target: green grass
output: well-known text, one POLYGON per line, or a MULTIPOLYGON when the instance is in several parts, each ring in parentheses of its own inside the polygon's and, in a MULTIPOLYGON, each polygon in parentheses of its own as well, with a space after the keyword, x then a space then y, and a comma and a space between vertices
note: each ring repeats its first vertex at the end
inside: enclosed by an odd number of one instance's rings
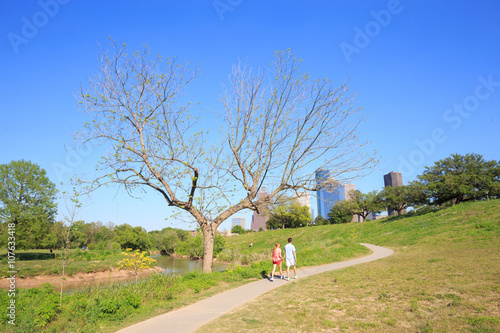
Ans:
MULTIPOLYGON (((18 272, 18 277, 23 278, 44 275, 57 275, 62 273, 62 262, 60 258, 62 251, 56 251, 51 255, 49 250, 19 250, 15 252, 16 256, 15 265, 18 272)), ((70 276, 77 273, 85 273, 105 271, 115 266, 117 262, 125 258, 121 250, 89 250, 83 251, 79 249, 68 250, 69 259, 66 269, 66 273, 70 276)), ((2 277, 7 277, 9 269, 7 264, 6 251, 0 254, 0 264, 1 269, 0 273, 2 277)))
POLYGON ((354 233, 358 241, 389 247, 395 249, 395 254, 383 260, 304 278, 274 290, 201 328, 198 332, 276 331, 317 332, 331 331, 348 332, 500 332, 500 314, 498 306, 500 295, 500 199, 487 202, 467 203, 421 215, 399 217, 365 223, 317 227, 311 235, 317 237, 323 232, 325 237, 347 238, 354 233))
MULTIPOLYGON (((249 266, 235 266, 226 272, 207 275, 192 273, 179 278, 154 276, 141 281, 137 293, 132 283, 101 288, 91 288, 65 296, 62 309, 53 309, 54 296, 49 289, 19 290, 16 332, 110 332, 148 318, 194 302, 239 285, 260 279, 271 270, 271 250, 277 240, 284 246, 288 237, 292 237, 297 250, 299 268, 343 260, 368 254, 368 250, 356 243, 363 242, 394 248, 395 255, 375 262, 297 280, 271 292, 201 329, 204 332, 221 331, 230 332, 271 330, 276 331, 334 331, 399 332, 403 331, 430 332, 492 332, 500 330, 498 307, 499 294, 500 201, 469 203, 425 214, 393 218, 377 221, 270 231, 246 234, 228 240, 226 249, 219 259, 236 260, 249 266)), ((7 301, 3 292, 0 296, 0 305, 7 301)))

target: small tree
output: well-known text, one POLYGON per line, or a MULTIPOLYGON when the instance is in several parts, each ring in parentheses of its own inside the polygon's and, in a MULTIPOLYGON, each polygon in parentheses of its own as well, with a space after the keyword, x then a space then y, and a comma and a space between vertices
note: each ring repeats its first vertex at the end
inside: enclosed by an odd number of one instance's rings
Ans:
POLYGON ((364 222, 366 218, 371 212, 380 213, 382 210, 384 205, 380 197, 376 191, 369 192, 368 194, 364 194, 357 190, 349 192, 350 200, 347 200, 346 204, 353 213, 359 215, 362 219, 364 222))
POLYGON ((319 215, 314 219, 314 225, 320 226, 318 225, 324 225, 328 224, 328 220, 326 220, 323 216, 319 215))
POLYGON ((121 269, 123 268, 128 270, 132 270, 135 274, 135 278, 136 290, 137 292, 137 286, 138 276, 139 272, 140 272, 156 265, 156 260, 147 255, 147 251, 133 250, 129 248, 125 252, 121 252, 127 257, 118 263, 118 267, 121 269))
POLYGON ((62 307, 63 293, 63 286, 66 279, 66 268, 69 260, 69 256, 68 252, 71 247, 72 228, 75 222, 78 215, 82 209, 82 204, 79 200, 79 196, 76 190, 74 188, 72 196, 65 192, 63 192, 65 204, 66 211, 64 214, 64 220, 62 223, 60 230, 62 234, 57 236, 62 239, 63 243, 62 252, 60 256, 62 267, 60 281, 60 307, 62 307))
POLYGON ((245 230, 239 225, 236 225, 232 227, 231 232, 232 233, 236 233, 242 235, 240 234, 245 234, 245 230))
POLYGON ((306 226, 310 223, 311 219, 309 208, 298 203, 295 198, 289 198, 285 199, 282 199, 280 204, 273 208, 269 213, 270 217, 266 223, 266 224, 269 229, 282 228, 282 229, 289 228, 297 228, 302 226, 306 226))
POLYGON ((387 208, 396 211, 399 216, 408 208, 410 200, 408 194, 409 190, 409 186, 387 186, 381 191, 380 196, 381 200, 382 200, 387 208))
POLYGON ((353 212, 352 207, 348 201, 344 200, 341 201, 336 203, 332 208, 328 215, 329 219, 329 220, 332 224, 336 224, 352 222, 353 218, 353 212))

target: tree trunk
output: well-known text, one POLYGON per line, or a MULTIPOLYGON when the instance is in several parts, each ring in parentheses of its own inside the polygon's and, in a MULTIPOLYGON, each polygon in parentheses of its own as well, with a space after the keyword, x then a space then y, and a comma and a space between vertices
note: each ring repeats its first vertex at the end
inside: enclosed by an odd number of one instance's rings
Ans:
POLYGON ((213 252, 214 244, 214 239, 216 227, 211 221, 206 224, 202 225, 202 228, 204 240, 203 269, 203 273, 211 273, 212 271, 213 252))

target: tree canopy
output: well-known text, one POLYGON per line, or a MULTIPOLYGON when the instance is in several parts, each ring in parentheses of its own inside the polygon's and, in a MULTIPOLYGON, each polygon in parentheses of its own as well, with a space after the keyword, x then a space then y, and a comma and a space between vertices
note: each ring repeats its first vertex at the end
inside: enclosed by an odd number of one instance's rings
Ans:
MULTIPOLYGON (((29 161, 21 160, 0 165, 0 219, 2 223, 2 231, 6 233, 6 225, 9 223, 15 223, 16 243, 16 247, 21 249, 40 248, 47 248, 54 239, 51 239, 50 232, 51 226, 54 222, 57 211, 56 199, 57 193, 56 187, 49 179, 45 170, 36 164, 29 161)), ((1 242, 7 241, 7 237, 2 237, 1 242)))
POLYGON ((362 219, 363 222, 370 213, 380 213, 384 209, 382 201, 376 190, 365 194, 358 190, 354 190, 349 192, 350 199, 345 201, 347 202, 345 204, 348 209, 350 209, 353 215, 359 215, 362 219))
POLYGON ((270 216, 266 223, 267 229, 275 229, 296 228, 307 225, 311 224, 312 220, 308 206, 302 206, 298 201, 293 198, 289 198, 288 200, 281 200, 281 203, 279 204, 270 211, 270 216))
POLYGON ((463 155, 457 154, 453 154, 449 157, 435 162, 433 166, 429 167, 426 166, 424 172, 418 178, 423 186, 430 204, 438 205, 449 202, 455 204, 465 201, 485 199, 491 197, 495 197, 499 195, 500 175, 500 165, 498 161, 486 161, 480 154, 469 154, 463 155))
POLYGON ((332 224, 348 223, 353 221, 353 211, 352 206, 350 202, 345 200, 341 200, 341 201, 336 203, 332 208, 328 214, 328 221, 332 224))

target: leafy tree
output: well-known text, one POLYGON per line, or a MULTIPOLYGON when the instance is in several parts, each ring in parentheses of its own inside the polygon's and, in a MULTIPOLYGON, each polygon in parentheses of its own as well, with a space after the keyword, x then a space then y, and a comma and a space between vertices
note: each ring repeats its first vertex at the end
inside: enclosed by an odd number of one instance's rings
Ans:
POLYGON ((381 191, 380 195, 381 199, 384 203, 386 208, 396 211, 397 215, 401 215, 409 206, 410 199, 408 194, 409 194, 409 186, 387 186, 381 191))
POLYGON ((380 197, 376 191, 369 192, 368 194, 364 194, 358 190, 353 190, 355 191, 350 191, 350 200, 346 200, 346 205, 354 214, 359 215, 362 219, 364 222, 366 218, 371 212, 380 213, 384 207, 384 205, 380 197))
POLYGON ((240 234, 245 234, 245 230, 239 225, 235 225, 233 228, 232 226, 231 233, 236 233, 242 235, 240 234))
POLYGON ((166 254, 171 255, 176 253, 176 248, 180 242, 179 236, 175 229, 171 228, 166 228, 159 232, 154 233, 154 243, 155 247, 166 254))
POLYGON ((238 211, 249 209, 258 212, 264 201, 272 201, 286 191, 317 190, 311 166, 321 166, 335 170, 335 177, 357 176, 366 168, 375 164, 375 160, 360 151, 365 148, 358 141, 358 126, 362 120, 351 102, 353 98, 346 83, 336 87, 328 79, 316 80, 300 70, 300 61, 289 51, 277 52, 269 69, 254 72, 247 65, 234 66, 228 89, 223 93, 220 136, 213 136, 199 122, 201 114, 192 115, 192 105, 179 103, 182 89, 198 76, 198 70, 173 59, 150 56, 147 46, 142 52, 132 53, 112 42, 112 50, 103 52, 99 73, 90 79, 79 95, 82 107, 91 117, 82 134, 83 142, 98 141, 111 151, 102 158, 99 177, 87 180, 92 184, 91 190, 106 184, 118 184, 132 194, 136 188, 148 187, 160 194, 168 206, 176 208, 191 216, 200 227, 204 237, 203 272, 210 272, 213 258, 214 240, 218 226, 238 211), (266 198, 257 197, 262 184, 273 184, 266 198))
MULTIPOLYGON (((21 249, 38 248, 48 248, 56 240, 49 236, 51 227, 53 225, 55 216, 57 212, 56 198, 57 192, 55 185, 51 182, 47 176, 46 171, 36 164, 29 161, 21 160, 0 165, 0 220, 2 223, 2 229, 5 233, 7 223, 15 223, 16 241, 16 247, 21 249)), ((1 243, 8 239, 6 237, 2 237, 1 243)))
POLYGON ((489 198, 492 193, 496 193, 500 179, 500 165, 498 161, 487 161, 483 159, 482 155, 476 154, 469 154, 463 155, 457 154, 453 154, 449 157, 435 162, 433 166, 429 167, 425 167, 423 174, 418 177, 427 192, 431 204, 439 205, 446 203, 456 204, 468 200, 477 200, 489 198))
POLYGON ((89 244, 88 235, 86 231, 88 230, 88 224, 81 220, 77 221, 74 221, 70 227, 70 234, 71 236, 70 241, 72 245, 76 247, 81 248, 88 245, 89 244))
POLYGON ((332 208, 328 215, 329 219, 329 220, 332 224, 336 224, 352 222, 353 218, 353 212, 351 206, 349 202, 345 200, 336 203, 332 208))
POLYGON ((128 248, 123 254, 127 257, 118 263, 118 267, 133 271, 135 274, 135 278, 136 290, 137 292, 137 287, 138 273, 151 267, 156 266, 156 260, 147 255, 146 251, 134 250, 128 248))
POLYGON ((149 249, 151 245, 149 240, 148 235, 145 229, 141 227, 133 227, 128 224, 123 224, 115 227, 115 241, 119 243, 122 249, 129 248, 136 250, 138 249, 143 250, 149 249))
POLYGON ((320 215, 318 215, 314 220, 314 225, 324 225, 329 224, 327 220, 320 215))
POLYGON ((414 181, 406 186, 406 198, 408 206, 416 208, 420 206, 429 205, 429 194, 427 189, 425 185, 419 181, 414 181))
POLYGON ((311 222, 311 218, 308 206, 303 206, 298 203, 295 199, 291 198, 291 199, 282 201, 279 205, 270 211, 270 217, 266 223, 267 229, 274 229, 279 228, 283 229, 288 228, 297 228, 303 226, 307 226, 311 222))

